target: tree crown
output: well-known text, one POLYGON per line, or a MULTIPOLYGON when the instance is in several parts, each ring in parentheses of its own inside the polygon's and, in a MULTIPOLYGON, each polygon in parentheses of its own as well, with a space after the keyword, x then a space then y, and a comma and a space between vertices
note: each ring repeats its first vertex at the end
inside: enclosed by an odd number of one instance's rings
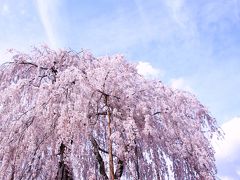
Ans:
POLYGON ((55 51, 45 47, 32 49, 34 50, 28 54, 16 52, 10 62, 0 66, 0 155, 0 178, 6 177, 20 179, 52 179, 56 178, 61 163, 66 165, 69 176, 77 179, 108 178, 106 166, 112 164, 106 160, 107 154, 112 154, 116 170, 115 174, 117 178, 124 177, 128 179, 168 179, 169 176, 173 176, 177 179, 215 179, 216 171, 213 148, 209 140, 213 134, 220 135, 216 121, 194 95, 184 91, 174 90, 168 87, 159 81, 146 79, 137 73, 136 66, 127 62, 123 56, 119 55, 95 58, 92 54, 86 51, 78 52, 63 50, 55 51), (108 151, 111 145, 112 151, 108 151))

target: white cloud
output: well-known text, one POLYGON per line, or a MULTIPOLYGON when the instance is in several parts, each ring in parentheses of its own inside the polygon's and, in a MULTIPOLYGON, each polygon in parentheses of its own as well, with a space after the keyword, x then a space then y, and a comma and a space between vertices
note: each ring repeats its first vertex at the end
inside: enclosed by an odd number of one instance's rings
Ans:
POLYGON ((137 66, 138 73, 146 77, 151 78, 157 78, 163 75, 163 71, 162 73, 159 69, 153 67, 150 63, 146 62, 140 61, 137 66))
POLYGON ((56 49, 57 45, 56 33, 54 29, 53 22, 54 17, 56 17, 55 12, 56 5, 56 1, 55 0, 49 1, 37 0, 37 7, 39 15, 45 31, 47 37, 51 47, 56 49))
POLYGON ((220 179, 227 180, 233 180, 240 179, 240 159, 239 155, 240 149, 240 133, 239 129, 240 125, 240 117, 236 117, 224 123, 221 127, 225 134, 224 139, 222 140, 216 140, 216 138, 214 138, 212 143, 214 148, 216 152, 215 156, 216 158, 216 162, 220 178, 220 179))
POLYGON ((238 156, 239 156, 238 152, 240 149, 240 133, 239 129, 240 125, 240 117, 236 117, 228 121, 221 126, 221 127, 225 133, 224 139, 221 141, 215 142, 214 145, 216 152, 216 158, 219 160, 223 160, 231 161, 235 159, 237 155, 238 156))
POLYGON ((170 82, 170 87, 172 87, 174 89, 184 90, 186 91, 193 92, 192 88, 190 87, 186 81, 187 80, 185 80, 182 78, 177 78, 175 79, 171 79, 170 82))

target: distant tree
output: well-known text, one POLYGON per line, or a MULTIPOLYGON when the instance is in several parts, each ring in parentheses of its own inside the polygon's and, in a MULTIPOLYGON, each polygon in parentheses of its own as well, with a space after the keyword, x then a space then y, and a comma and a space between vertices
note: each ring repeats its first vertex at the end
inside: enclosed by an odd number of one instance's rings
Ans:
POLYGON ((190 93, 171 89, 164 85, 160 81, 148 80, 138 74, 135 65, 129 63, 120 55, 96 58, 86 51, 78 53, 66 50, 55 51, 46 47, 34 48, 30 54, 15 52, 12 57, 11 61, 0 66, 0 179, 55 179, 59 180, 80 179, 145 179, 149 180, 164 179, 215 179, 216 171, 213 148, 209 141, 213 134, 220 135, 215 119, 210 116, 208 110, 190 93))

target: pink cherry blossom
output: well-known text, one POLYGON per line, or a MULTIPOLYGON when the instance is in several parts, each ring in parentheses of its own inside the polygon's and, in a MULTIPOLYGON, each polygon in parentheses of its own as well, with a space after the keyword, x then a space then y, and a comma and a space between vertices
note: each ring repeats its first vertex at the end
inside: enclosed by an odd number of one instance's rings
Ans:
POLYGON ((36 48, 29 54, 15 52, 10 62, 0 65, 0 179, 115 179, 144 179, 148 180, 161 179, 216 179, 216 169, 214 155, 214 151, 209 138, 214 134, 220 136, 221 134, 215 120, 204 106, 190 93, 172 89, 159 81, 147 80, 137 73, 136 66, 127 62, 122 55, 102 57, 97 58, 87 51, 83 51, 79 53, 67 50, 54 51, 45 46, 40 48, 36 48))

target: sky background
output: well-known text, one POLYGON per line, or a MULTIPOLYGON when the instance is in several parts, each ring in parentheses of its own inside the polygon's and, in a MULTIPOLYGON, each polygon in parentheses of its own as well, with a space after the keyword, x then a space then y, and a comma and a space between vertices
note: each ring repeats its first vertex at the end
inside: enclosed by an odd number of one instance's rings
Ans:
POLYGON ((0 0, 0 64, 8 60, 6 49, 14 48, 19 50, 28 51, 31 47, 46 44, 53 48, 69 48, 79 51, 83 48, 91 51, 96 56, 111 55, 115 53, 121 53, 131 62, 138 63, 138 68, 140 73, 150 78, 158 78, 173 88, 188 90, 195 94, 202 103, 207 106, 226 134, 224 141, 215 143, 218 172, 218 178, 225 180, 234 180, 240 179, 240 79, 240 0, 151 0, 147 1, 139 0, 103 0, 99 1, 69 0, 0 0))

